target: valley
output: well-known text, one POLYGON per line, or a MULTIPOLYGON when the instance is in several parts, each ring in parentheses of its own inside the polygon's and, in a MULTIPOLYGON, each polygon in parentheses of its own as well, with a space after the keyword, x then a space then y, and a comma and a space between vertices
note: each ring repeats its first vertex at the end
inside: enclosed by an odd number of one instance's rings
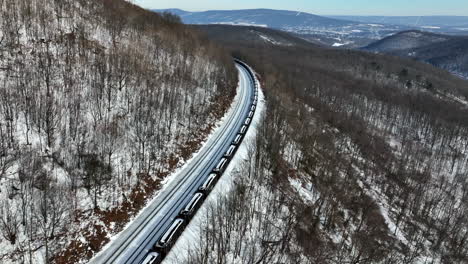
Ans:
POLYGON ((240 263, 329 264, 468 264, 468 23, 465 16, 459 16, 468 5, 431 2, 422 8, 412 2, 362 2, 354 0, 338 4, 332 1, 313 3, 296 1, 276 3, 248 2, 234 3, 174 0, 175 9, 164 3, 141 0, 0 0, 0 264, 70 264, 75 263, 108 264, 236 264, 240 263), (306 11, 349 10, 349 15, 315 15, 306 11), (446 7, 450 15, 429 15, 446 7), (418 16, 403 16, 412 12, 418 16))

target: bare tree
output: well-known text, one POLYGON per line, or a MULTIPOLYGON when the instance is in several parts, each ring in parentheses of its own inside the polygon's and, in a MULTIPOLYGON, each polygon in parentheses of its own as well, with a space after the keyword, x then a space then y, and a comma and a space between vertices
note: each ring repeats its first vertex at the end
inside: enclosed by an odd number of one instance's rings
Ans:
POLYGON ((13 245, 15 245, 17 241, 19 233, 19 228, 21 224, 20 219, 18 214, 19 210, 15 206, 10 200, 11 199, 7 199, 0 202, 0 210, 1 222, 0 229, 3 237, 13 245))

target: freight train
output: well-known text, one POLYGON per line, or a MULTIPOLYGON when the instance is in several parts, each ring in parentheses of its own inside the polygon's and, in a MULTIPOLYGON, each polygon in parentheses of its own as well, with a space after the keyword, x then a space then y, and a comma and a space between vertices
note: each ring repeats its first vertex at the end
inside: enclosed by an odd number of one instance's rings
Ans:
POLYGON ((247 70, 250 76, 251 82, 253 83, 254 91, 248 113, 243 124, 229 147, 217 164, 207 176, 204 182, 199 187, 190 200, 181 211, 170 227, 163 234, 143 261, 142 264, 160 264, 164 258, 175 243, 188 224, 216 184, 219 179, 222 175, 239 147, 250 125, 255 112, 258 99, 258 86, 253 72, 249 66, 243 62, 237 59, 234 61, 247 70))

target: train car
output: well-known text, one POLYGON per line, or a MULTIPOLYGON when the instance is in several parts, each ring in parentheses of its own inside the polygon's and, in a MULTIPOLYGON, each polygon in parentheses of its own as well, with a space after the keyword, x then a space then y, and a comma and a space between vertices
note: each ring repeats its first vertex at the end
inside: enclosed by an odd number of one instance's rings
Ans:
POLYGON ((233 60, 238 63, 249 72, 250 78, 250 80, 255 88, 255 95, 259 94, 258 93, 258 90, 259 84, 256 79, 255 76, 255 75, 252 70, 247 64, 240 60, 236 59, 233 60))
POLYGON ((254 113, 253 111, 250 111, 248 117, 251 118, 253 117, 254 113))
POLYGON ((244 123, 245 125, 249 125, 251 121, 251 119, 249 118, 247 118, 244 123))
POLYGON ((234 145, 238 145, 240 142, 242 138, 242 135, 238 134, 235 138, 233 142, 234 145))
POLYGON ((154 250, 164 256, 166 255, 175 243, 180 235, 183 231, 185 227, 185 220, 181 218, 177 218, 161 238, 154 246, 154 250))
POLYGON ((255 111, 256 107, 257 106, 253 105, 252 104, 251 111, 255 111))
POLYGON ((236 146, 235 145, 231 145, 224 155, 222 155, 226 158, 231 158, 236 150, 236 146))
POLYGON ((247 126, 245 125, 243 125, 240 130, 239 133, 240 134, 244 135, 245 134, 247 130, 247 126))
POLYGON ((182 210, 179 215, 181 215, 179 216, 187 221, 187 222, 191 220, 198 209, 199 209, 203 202, 203 194, 198 192, 194 194, 194 195, 187 205, 182 210))
POLYGON ((216 167, 213 169, 213 173, 214 172, 218 174, 222 174, 224 171, 228 160, 226 158, 222 158, 218 163, 216 167))
POLYGON ((202 186, 199 187, 199 191, 206 195, 213 189, 217 179, 218 175, 214 173, 212 173, 205 181, 202 186))
POLYGON ((141 264, 157 264, 161 263, 162 259, 162 255, 160 253, 154 252, 150 252, 146 257, 141 264))

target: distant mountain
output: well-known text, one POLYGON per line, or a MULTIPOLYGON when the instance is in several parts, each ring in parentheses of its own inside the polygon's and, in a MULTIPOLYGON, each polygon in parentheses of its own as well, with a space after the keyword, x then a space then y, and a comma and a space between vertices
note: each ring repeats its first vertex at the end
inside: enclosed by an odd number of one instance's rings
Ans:
POLYGON ((352 48, 365 46, 374 41, 403 30, 407 30, 409 27, 403 26, 386 25, 375 23, 370 24, 341 19, 330 18, 302 12, 281 10, 261 9, 238 10, 218 11, 190 12, 178 9, 166 9, 164 10, 152 10, 156 12, 170 12, 179 15, 185 24, 222 24, 265 27, 291 32, 297 34, 304 39, 327 46, 352 48))
POLYGON ((368 51, 389 54, 404 57, 409 57, 419 61, 422 61, 447 70, 464 78, 468 78, 468 37, 464 36, 452 36, 412 30, 414 31, 405 31, 372 43, 363 49, 368 51))
POLYGON ((186 24, 222 24, 245 25, 251 25, 282 29, 286 28, 303 27, 331 27, 352 25, 353 24, 358 24, 355 22, 342 20, 319 16, 307 13, 291 11, 264 9, 230 10, 218 10, 199 12, 190 12, 178 9, 168 9, 164 10, 153 10, 159 12, 167 11, 179 15, 186 24))

